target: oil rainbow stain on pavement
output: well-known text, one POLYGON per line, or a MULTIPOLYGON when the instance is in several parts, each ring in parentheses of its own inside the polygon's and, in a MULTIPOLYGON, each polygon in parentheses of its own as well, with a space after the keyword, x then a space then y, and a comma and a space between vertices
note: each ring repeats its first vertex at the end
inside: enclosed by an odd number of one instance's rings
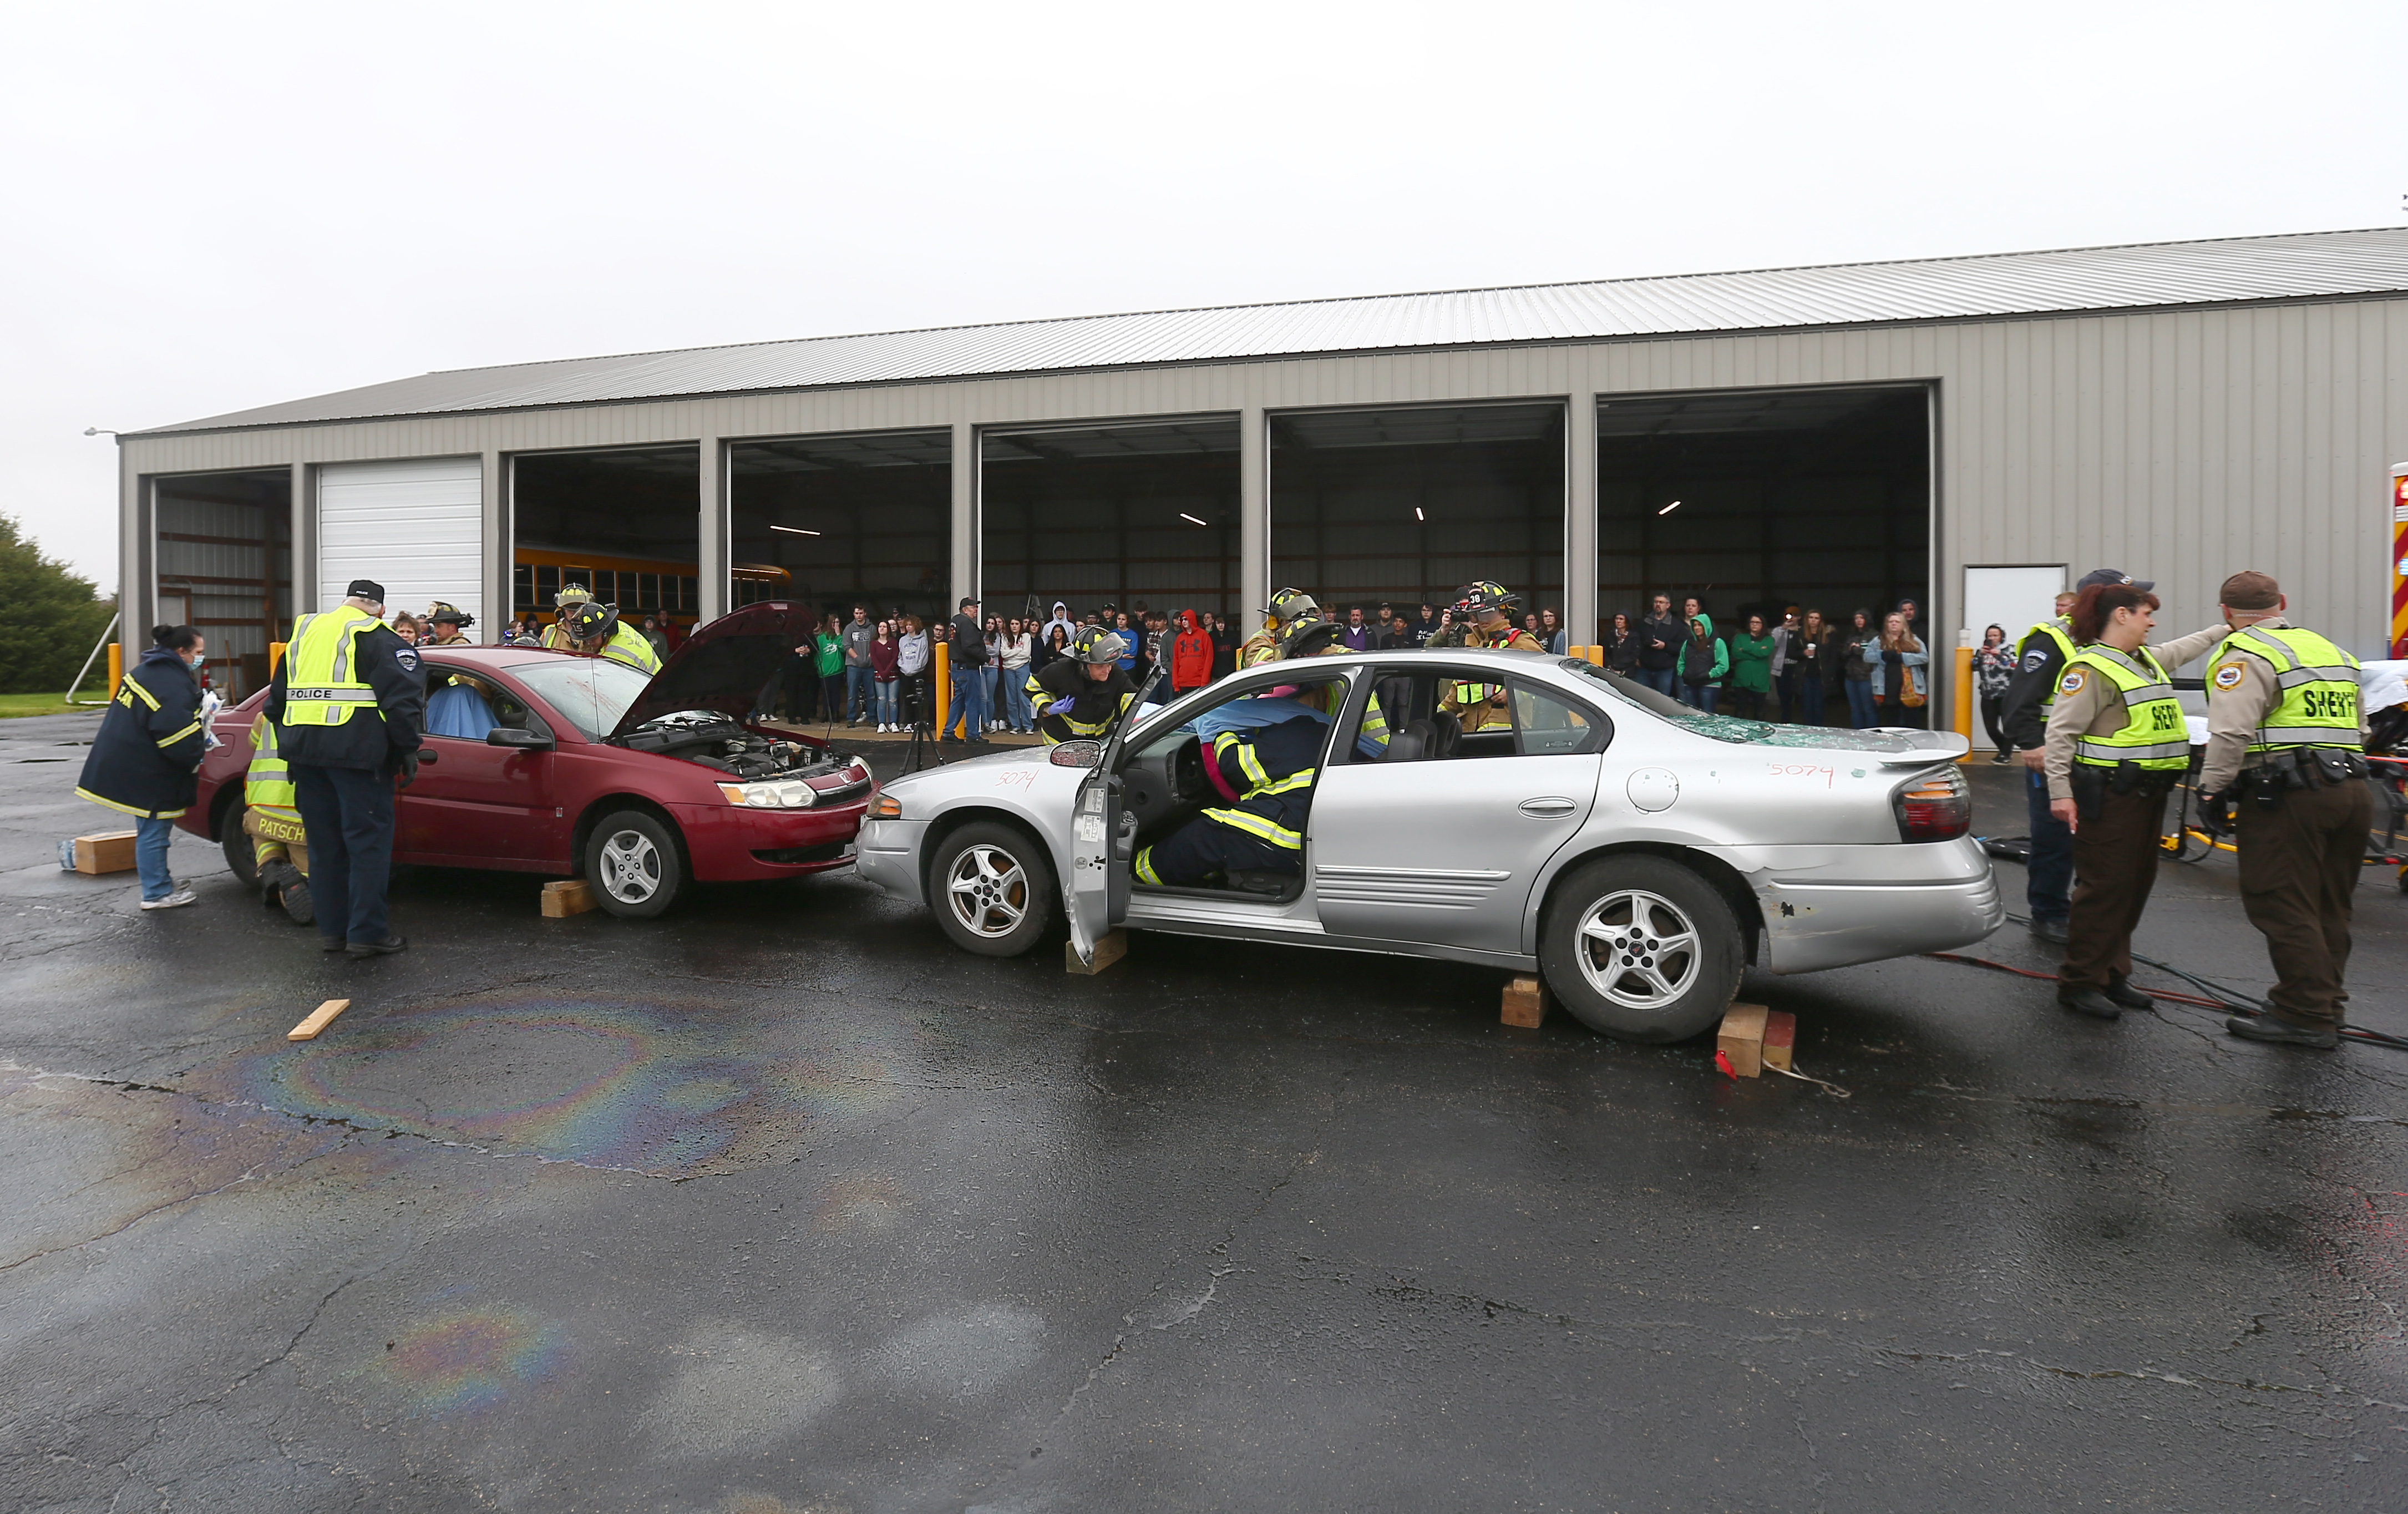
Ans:
POLYGON ((552 1379, 569 1364, 573 1352, 565 1330, 521 1308, 484 1305, 452 1310, 415 1323, 395 1338, 389 1349, 369 1364, 370 1373, 401 1391, 412 1414, 438 1417, 480 1413, 498 1406, 514 1391, 552 1379))

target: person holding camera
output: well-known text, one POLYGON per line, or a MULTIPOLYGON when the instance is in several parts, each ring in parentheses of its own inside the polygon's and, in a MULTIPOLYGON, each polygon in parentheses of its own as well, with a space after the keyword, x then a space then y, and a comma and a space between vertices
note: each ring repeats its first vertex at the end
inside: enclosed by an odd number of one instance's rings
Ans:
POLYGON ((2069 632, 2075 648, 2058 681, 2046 725, 2042 761, 2053 815, 2071 832, 2077 886, 2073 890, 2057 998, 2061 1007, 2105 1020, 2118 1019, 2123 1009, 2149 1009, 2150 997, 2128 985, 2131 939, 2156 880, 2167 796, 2190 761, 2187 726, 2169 672, 2207 650, 2224 630, 2214 626, 2153 650, 2145 644, 2160 602, 2145 586, 2128 582, 2086 585, 2071 609, 2069 632))
POLYGON ((2247 919, 2263 935, 2277 979, 2261 1017, 2231 1016, 2226 1029, 2243 1038, 2319 1049, 2335 1047, 2343 1025, 2355 888, 2372 816, 2362 751, 2366 736, 2357 659, 2327 639, 2284 619, 2287 602, 2272 576, 2247 570, 2225 580, 2218 602, 2232 630, 2215 649, 2207 681, 2209 741, 2199 783, 2200 804, 2212 830, 2235 832, 2243 901, 2247 919))

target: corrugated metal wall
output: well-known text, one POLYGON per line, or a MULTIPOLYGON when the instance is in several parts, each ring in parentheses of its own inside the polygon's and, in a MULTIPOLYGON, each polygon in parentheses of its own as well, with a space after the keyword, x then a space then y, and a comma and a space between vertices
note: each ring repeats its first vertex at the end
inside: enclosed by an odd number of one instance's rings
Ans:
MULTIPOLYGON (((492 459, 515 451, 962 425, 995 425, 1319 406, 1382 405, 1797 384, 1935 382, 1940 410, 1934 627, 1954 627, 1963 564, 2031 562, 2117 567, 2158 580, 2171 627, 2203 625, 2223 574, 2251 565, 2281 577, 2300 615, 2363 653, 2378 649, 2387 627, 2388 464, 2408 454, 2408 299, 2350 299, 2269 306, 1253 362, 893 386, 131 440, 123 444, 126 563, 148 558, 137 477, 166 472, 362 458, 479 454, 492 459)), ((1580 564, 1583 529, 1574 523, 1569 599, 1576 616, 1595 570, 1580 564)), ((976 540, 975 518, 956 523, 955 543, 976 540)), ((957 512, 971 517, 975 501, 957 484, 957 512)), ((1576 454, 1570 477, 1595 476, 1576 454)), ((1572 426, 1574 451, 1593 429, 1572 426)))

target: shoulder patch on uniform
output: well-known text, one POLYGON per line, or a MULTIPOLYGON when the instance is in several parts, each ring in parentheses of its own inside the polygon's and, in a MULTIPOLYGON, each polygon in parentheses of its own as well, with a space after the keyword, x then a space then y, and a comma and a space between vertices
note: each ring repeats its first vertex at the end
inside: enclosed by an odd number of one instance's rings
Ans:
POLYGON ((2214 671, 2213 682, 2214 688, 2228 691, 2236 687, 2241 684, 2244 675, 2243 666, 2236 658, 2220 665, 2214 671))
POLYGON ((2079 667, 2069 669, 2059 683, 2059 693, 2066 695, 2071 695, 2079 693, 2086 684, 2086 676, 2085 670, 2079 667))
POLYGON ((420 658, 414 649, 405 645, 395 650, 394 655, 396 663, 406 671, 416 671, 420 666, 420 658))
POLYGON ((2035 648, 2025 655, 2022 663, 2022 670, 2028 672, 2039 670, 2046 664, 2047 653, 2044 648, 2035 648))

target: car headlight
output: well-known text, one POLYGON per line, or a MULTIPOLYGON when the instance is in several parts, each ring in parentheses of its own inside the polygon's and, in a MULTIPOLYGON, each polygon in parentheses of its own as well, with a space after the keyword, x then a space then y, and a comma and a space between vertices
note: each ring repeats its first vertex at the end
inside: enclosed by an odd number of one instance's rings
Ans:
POLYGON ((746 807, 773 809, 783 808, 809 808, 817 802, 817 793, 806 783, 790 780, 781 782, 765 782, 746 784, 723 783, 717 786, 729 802, 746 807))

